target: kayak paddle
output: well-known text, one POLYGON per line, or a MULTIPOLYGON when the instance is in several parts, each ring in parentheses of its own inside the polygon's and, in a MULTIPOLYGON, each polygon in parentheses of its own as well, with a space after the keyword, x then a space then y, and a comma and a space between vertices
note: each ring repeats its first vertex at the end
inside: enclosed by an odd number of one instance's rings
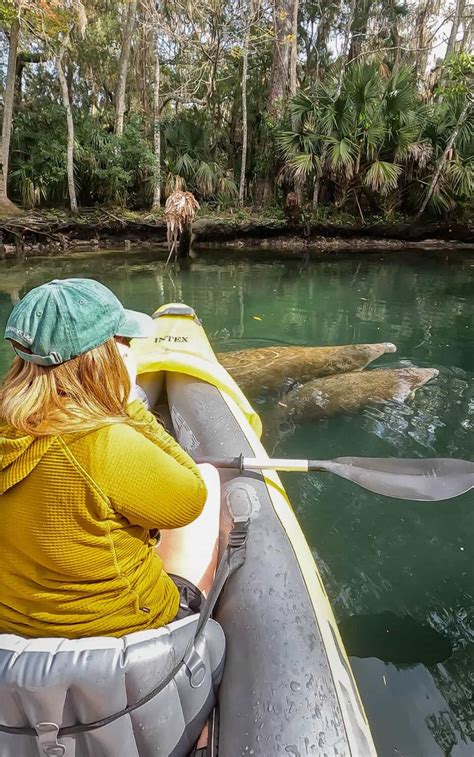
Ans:
POLYGON ((389 497, 419 501, 437 501, 446 500, 460 495, 474 488, 474 462, 463 460, 447 458, 415 459, 342 457, 327 461, 313 460, 253 458, 241 456, 240 457, 216 459, 203 457, 194 459, 196 463, 209 463, 218 468, 234 468, 240 470, 273 470, 302 472, 315 471, 329 472, 351 481, 368 490, 389 497))

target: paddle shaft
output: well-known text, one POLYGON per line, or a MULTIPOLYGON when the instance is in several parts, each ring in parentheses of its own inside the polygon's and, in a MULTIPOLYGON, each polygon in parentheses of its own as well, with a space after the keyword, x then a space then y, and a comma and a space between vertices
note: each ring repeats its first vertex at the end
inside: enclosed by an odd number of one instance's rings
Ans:
POLYGON ((242 455, 238 457, 220 458, 196 458, 196 463, 209 463, 220 469, 255 470, 277 470, 291 472, 325 471, 351 481, 368 490, 385 496, 408 500, 427 501, 441 501, 455 497, 474 488, 474 462, 447 458, 411 459, 344 457, 326 461, 299 459, 271 459, 264 456, 251 458, 242 455))
POLYGON ((195 459, 195 463, 209 463, 219 468, 230 469, 237 469, 242 472, 246 470, 275 470, 291 472, 307 472, 311 470, 319 470, 319 468, 314 468, 310 467, 312 461, 301 459, 280 459, 274 458, 270 459, 245 457, 242 455, 238 457, 220 458, 217 459, 204 457, 195 459))

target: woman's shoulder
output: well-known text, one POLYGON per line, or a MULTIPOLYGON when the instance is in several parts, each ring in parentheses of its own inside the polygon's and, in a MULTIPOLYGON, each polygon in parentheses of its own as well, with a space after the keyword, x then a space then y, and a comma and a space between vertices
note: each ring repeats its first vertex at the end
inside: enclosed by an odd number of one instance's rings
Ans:
POLYGON ((73 444, 100 445, 127 442, 141 437, 141 435, 133 425, 124 420, 123 422, 119 421, 108 423, 95 429, 76 432, 70 434, 62 435, 63 439, 69 444, 73 444))
POLYGON ((79 465, 100 485, 122 474, 130 465, 136 467, 138 461, 143 460, 143 437, 139 432, 126 422, 115 422, 86 433, 76 433, 61 436, 66 449, 64 450, 74 463, 79 465))

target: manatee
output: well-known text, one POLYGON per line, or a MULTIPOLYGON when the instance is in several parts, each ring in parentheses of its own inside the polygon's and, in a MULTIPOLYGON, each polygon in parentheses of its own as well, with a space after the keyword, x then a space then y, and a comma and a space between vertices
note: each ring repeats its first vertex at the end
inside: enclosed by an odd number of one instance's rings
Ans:
POLYGON ((279 346, 256 349, 246 349, 236 352, 222 353, 217 355, 219 361, 228 371, 244 392, 250 393, 264 389, 271 391, 278 391, 291 379, 297 382, 304 382, 319 377, 361 370, 383 354, 396 352, 396 346, 389 342, 374 344, 363 344, 336 346, 308 347, 279 346))
POLYGON ((293 421, 315 420, 339 413, 354 412, 373 402, 394 400, 400 402, 413 397, 416 390, 438 375, 438 370, 430 368, 421 368, 411 367, 396 369, 374 369, 364 372, 354 372, 315 379, 289 391, 278 404, 278 414, 293 421))
POLYGON ((409 615, 398 616, 388 610, 378 614, 368 615, 356 615, 343 618, 338 625, 348 655, 364 658, 373 657, 398 665, 413 665, 419 663, 430 665, 443 662, 451 656, 454 649, 449 638, 429 625, 422 624, 409 615))

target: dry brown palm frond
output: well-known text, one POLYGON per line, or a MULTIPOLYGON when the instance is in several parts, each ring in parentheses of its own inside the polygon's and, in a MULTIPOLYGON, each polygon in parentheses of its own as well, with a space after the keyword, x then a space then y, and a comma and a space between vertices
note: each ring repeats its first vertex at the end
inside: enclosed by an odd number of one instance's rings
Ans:
POLYGON ((408 146, 407 151, 407 157, 411 158, 420 168, 424 168, 429 162, 433 153, 433 148, 430 142, 423 140, 425 141, 415 142, 408 146))
POLYGON ((165 205, 165 216, 167 224, 167 238, 169 253, 168 261, 177 249, 180 235, 185 227, 191 225, 196 212, 200 208, 199 204, 192 193, 183 191, 174 191, 168 198, 165 205))

